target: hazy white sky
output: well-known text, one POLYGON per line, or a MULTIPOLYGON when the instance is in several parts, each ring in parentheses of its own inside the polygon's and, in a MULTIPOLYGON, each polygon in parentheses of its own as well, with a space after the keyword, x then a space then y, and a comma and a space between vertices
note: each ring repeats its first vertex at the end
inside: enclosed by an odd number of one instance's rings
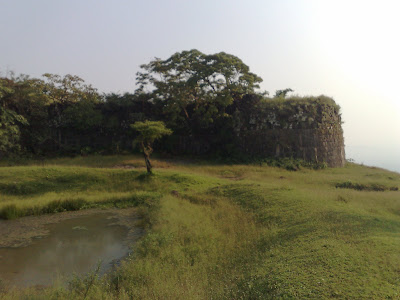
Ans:
POLYGON ((140 64, 148 62, 155 57, 166 58, 176 52, 195 48, 205 53, 226 52, 240 57, 252 71, 264 79, 262 88, 273 94, 275 90, 290 87, 299 95, 316 95, 323 94, 333 97, 342 108, 347 156, 365 164, 380 166, 400 172, 400 96, 396 89, 399 84, 400 58, 399 17, 400 1, 381 0, 377 1, 360 0, 247 0, 204 0, 200 1, 180 0, 116 0, 112 1, 98 0, 0 0, 0 71, 4 73, 9 70, 38 77, 47 72, 63 75, 68 73, 80 76, 103 92, 133 92, 135 88, 135 75, 140 64))

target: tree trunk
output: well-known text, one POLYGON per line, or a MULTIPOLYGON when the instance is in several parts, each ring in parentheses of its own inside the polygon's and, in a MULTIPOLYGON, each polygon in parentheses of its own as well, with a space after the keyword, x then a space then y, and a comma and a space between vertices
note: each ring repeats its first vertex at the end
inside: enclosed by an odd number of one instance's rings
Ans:
POLYGON ((152 167, 149 159, 149 155, 145 152, 147 151, 143 151, 145 161, 148 174, 152 174, 152 167))
POLYGON ((61 134, 61 130, 59 127, 57 131, 58 139, 58 148, 60 151, 61 147, 62 139, 61 134))

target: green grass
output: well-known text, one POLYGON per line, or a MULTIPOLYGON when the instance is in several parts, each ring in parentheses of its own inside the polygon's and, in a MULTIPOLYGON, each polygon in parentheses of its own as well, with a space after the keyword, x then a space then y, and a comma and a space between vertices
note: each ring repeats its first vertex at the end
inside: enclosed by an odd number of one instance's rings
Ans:
POLYGON ((29 215, 33 215, 100 206, 119 205, 130 202, 134 205, 143 204, 145 197, 160 197, 157 191, 146 185, 142 175, 143 171, 126 171, 115 169, 102 169, 62 166, 41 167, 33 166, 18 167, 4 167, 0 169, 0 217, 7 219, 29 215))
POLYGON ((34 289, 4 291, 1 295, 7 299, 46 299, 50 298, 123 299, 285 299, 357 298, 398 299, 400 294, 400 193, 392 187, 400 187, 400 174, 350 163, 344 168, 316 170, 302 169, 294 172, 280 168, 256 165, 230 165, 154 160, 155 176, 145 176, 142 158, 134 156, 67 158, 44 161, 39 164, 33 161, 23 162, 24 166, 0 167, 0 211, 12 217, 102 206, 138 206, 145 220, 146 234, 134 247, 134 253, 114 272, 102 278, 90 275, 70 281, 68 288, 57 284, 39 292, 34 289), (337 188, 338 183, 350 183, 365 187, 387 187, 383 191, 371 189, 337 188), (135 167, 133 169, 113 169, 114 165, 135 167))

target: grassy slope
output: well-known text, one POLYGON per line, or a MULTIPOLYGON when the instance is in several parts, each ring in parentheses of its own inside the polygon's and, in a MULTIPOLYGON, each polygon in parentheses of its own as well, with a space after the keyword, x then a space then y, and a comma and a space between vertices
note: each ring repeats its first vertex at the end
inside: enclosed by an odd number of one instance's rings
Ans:
MULTIPOLYGON (((234 166, 178 163, 155 160, 156 174, 152 177, 143 176, 141 157, 127 156, 110 156, 51 160, 39 163, 29 162, 22 166, 0 167, 0 210, 15 205, 16 215, 48 212, 55 207, 60 210, 60 203, 78 201, 83 208, 102 205, 139 205, 146 221, 148 233, 135 247, 135 255, 116 272, 107 278, 90 281, 90 277, 71 281, 71 290, 55 286, 42 293, 45 298, 60 298, 83 297, 86 293, 88 298, 206 299, 211 298, 246 299, 285 298, 386 298, 398 298, 400 291, 400 191, 376 192, 334 188, 337 183, 348 181, 358 183, 400 187, 400 174, 352 164, 340 169, 289 171, 265 166, 245 165, 234 166), (127 165, 139 167, 135 169, 110 169, 115 165, 127 165)), ((40 296, 33 290, 8 292, 2 296, 9 298, 18 298, 27 295, 34 298, 40 296)))

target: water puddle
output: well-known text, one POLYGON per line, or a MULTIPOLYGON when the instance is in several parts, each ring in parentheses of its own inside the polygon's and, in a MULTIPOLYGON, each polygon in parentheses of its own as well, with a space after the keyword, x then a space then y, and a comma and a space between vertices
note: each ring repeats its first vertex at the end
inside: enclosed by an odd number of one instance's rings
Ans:
POLYGON ((128 254, 131 240, 128 236, 129 231, 127 227, 115 224, 117 220, 111 213, 98 213, 66 220, 59 223, 47 225, 51 233, 47 236, 34 238, 32 243, 26 247, 12 248, 0 248, 0 279, 4 285, 23 287, 38 285, 49 285, 60 276, 64 278, 77 274, 83 274, 94 270, 101 261, 100 274, 110 269, 112 265, 128 254))

